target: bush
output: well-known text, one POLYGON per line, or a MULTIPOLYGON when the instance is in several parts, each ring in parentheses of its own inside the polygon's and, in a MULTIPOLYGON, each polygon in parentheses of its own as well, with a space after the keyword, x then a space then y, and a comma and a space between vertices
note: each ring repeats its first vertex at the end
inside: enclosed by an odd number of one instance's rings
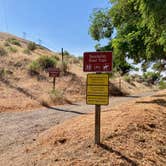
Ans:
POLYGON ((24 51, 23 49, 23 53, 29 55, 31 54, 31 51, 29 49, 25 49, 24 51))
POLYGON ((16 39, 14 38, 8 38, 7 41, 8 42, 14 45, 21 46, 20 42, 16 39))
POLYGON ((40 68, 40 63, 39 65, 38 61, 32 61, 32 63, 28 66, 28 70, 31 75, 35 75, 39 74, 40 68))
POLYGON ((131 83, 132 77, 129 75, 125 75, 124 78, 125 81, 129 83, 131 83))
POLYGON ((63 104, 64 96, 62 91, 58 90, 54 89, 56 90, 53 90, 49 93, 51 101, 54 103, 60 102, 60 100, 63 104))
POLYGON ((8 54, 7 53, 6 50, 2 47, 0 47, 0 56, 4 56, 8 54))
POLYGON ((49 68, 57 66, 56 65, 56 59, 54 57, 42 56, 41 57, 34 61, 32 61, 32 62, 28 67, 29 72, 32 76, 33 75, 39 74, 40 70, 45 70, 49 68))
POLYGON ((4 46, 8 47, 9 46, 10 46, 9 42, 6 41, 4 44, 4 46))
POLYGON ((144 81, 148 82, 149 83, 153 84, 160 79, 160 73, 156 72, 147 72, 143 74, 143 77, 144 81))
POLYGON ((33 51, 37 48, 37 47, 36 43, 32 42, 29 42, 27 46, 27 49, 33 51))
POLYGON ((42 56, 37 60, 42 70, 43 69, 49 69, 47 68, 55 67, 57 63, 56 59, 54 57, 42 56))
POLYGON ((159 88, 162 89, 166 89, 166 81, 162 80, 159 82, 159 88))
POLYGON ((10 52, 15 53, 18 51, 17 48, 10 46, 9 45, 8 49, 10 52))

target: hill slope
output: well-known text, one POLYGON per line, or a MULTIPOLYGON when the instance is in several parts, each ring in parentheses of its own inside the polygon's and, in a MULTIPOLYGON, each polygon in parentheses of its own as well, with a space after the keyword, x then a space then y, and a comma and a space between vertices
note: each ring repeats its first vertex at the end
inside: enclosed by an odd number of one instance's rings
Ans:
MULTIPOLYGON (((69 103, 83 99, 85 99, 86 77, 87 73, 83 73, 82 66, 82 59, 72 56, 66 52, 64 56, 64 62, 62 66, 61 55, 52 51, 44 47, 10 34, 0 33, 0 89, 1 93, 0 98, 0 112, 5 111, 19 111, 28 110, 42 106, 62 104, 69 103), (53 79, 49 77, 46 71, 47 66, 51 63, 56 62, 56 67, 63 68, 66 72, 58 78, 56 80, 56 88, 54 92, 52 89, 53 83, 53 79)), ((132 83, 129 83, 124 80, 124 78, 110 78, 110 94, 114 95, 118 95, 123 93, 128 94, 134 94, 142 92, 151 90, 151 88, 133 80, 132 83)))
POLYGON ((35 107, 39 107, 42 103, 46 105, 49 104, 55 105, 56 104, 62 104, 71 101, 71 102, 77 99, 81 98, 84 93, 82 87, 83 83, 83 79, 70 71, 70 65, 77 66, 80 64, 73 63, 74 60, 79 62, 76 58, 69 55, 64 57, 66 61, 68 69, 67 70, 67 74, 56 79, 56 91, 52 93, 52 78, 49 78, 47 73, 43 70, 39 70, 39 73, 33 75, 29 73, 29 65, 34 61, 44 56, 47 57, 51 57, 56 60, 57 66, 61 66, 61 56, 59 53, 55 53, 44 47, 43 46, 35 45, 36 48, 33 50, 29 50, 28 47, 30 41, 25 40, 9 34, 4 33, 0 33, 0 49, 6 53, 0 56, 0 89, 1 93, 0 98, 0 111, 14 111, 27 110, 35 107))

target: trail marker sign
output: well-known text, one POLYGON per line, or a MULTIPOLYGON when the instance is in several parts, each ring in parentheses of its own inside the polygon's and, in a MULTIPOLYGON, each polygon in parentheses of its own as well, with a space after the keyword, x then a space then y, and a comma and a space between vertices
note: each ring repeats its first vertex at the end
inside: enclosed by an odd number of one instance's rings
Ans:
POLYGON ((108 74, 88 74, 87 78, 87 82, 86 97, 86 103, 89 105, 108 105, 109 103, 109 78, 108 74))
POLYGON ((59 77, 60 75, 60 69, 58 68, 48 68, 48 70, 47 70, 49 73, 49 77, 59 77))
POLYGON ((60 76, 60 69, 58 68, 48 68, 47 70, 49 73, 49 77, 53 77, 53 90, 55 90, 55 78, 60 76))
POLYGON ((84 55, 83 64, 83 68, 84 72, 111 72, 112 70, 112 52, 85 52, 84 55))
POLYGON ((95 144, 100 144, 100 130, 101 124, 100 126, 101 116, 101 105, 108 105, 109 103, 109 77, 108 73, 112 71, 113 61, 112 52, 108 52, 85 52, 83 58, 83 71, 86 72, 96 72, 96 74, 88 74, 87 79, 86 98, 86 103, 90 105, 95 105, 95 144))

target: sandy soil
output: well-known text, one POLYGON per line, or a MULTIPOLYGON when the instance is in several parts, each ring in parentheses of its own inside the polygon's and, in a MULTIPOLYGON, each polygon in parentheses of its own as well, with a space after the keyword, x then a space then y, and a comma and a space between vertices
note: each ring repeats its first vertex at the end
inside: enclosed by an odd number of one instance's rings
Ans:
POLYGON ((95 146, 93 140, 94 116, 93 112, 87 113, 95 108, 92 106, 82 105, 82 103, 77 103, 77 105, 68 105, 59 107, 51 108, 48 110, 43 110, 28 112, 1 113, 0 123, 1 127, 0 134, 0 162, 2 166, 15 165, 37 165, 41 166, 50 165, 108 165, 159 165, 163 166, 166 161, 165 144, 166 120, 166 90, 157 94, 154 93, 144 94, 144 96, 153 95, 152 97, 139 98, 139 96, 116 98, 111 98, 111 110, 108 108, 102 108, 106 111, 102 111, 102 142, 101 146, 95 146), (83 115, 67 121, 65 120, 77 115, 83 115))

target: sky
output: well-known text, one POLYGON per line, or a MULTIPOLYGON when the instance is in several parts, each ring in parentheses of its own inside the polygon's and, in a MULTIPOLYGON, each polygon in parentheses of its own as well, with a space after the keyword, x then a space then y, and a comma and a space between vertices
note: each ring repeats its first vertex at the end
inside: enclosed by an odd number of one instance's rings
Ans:
POLYGON ((92 13, 93 9, 98 8, 105 8, 110 6, 109 0, 0 0, 0 32, 7 32, 34 41, 43 45, 57 52, 60 52, 62 48, 72 54, 78 56, 82 56, 83 52, 90 51, 94 51, 94 46, 98 43, 93 40, 88 33, 90 23, 89 18, 92 13))

